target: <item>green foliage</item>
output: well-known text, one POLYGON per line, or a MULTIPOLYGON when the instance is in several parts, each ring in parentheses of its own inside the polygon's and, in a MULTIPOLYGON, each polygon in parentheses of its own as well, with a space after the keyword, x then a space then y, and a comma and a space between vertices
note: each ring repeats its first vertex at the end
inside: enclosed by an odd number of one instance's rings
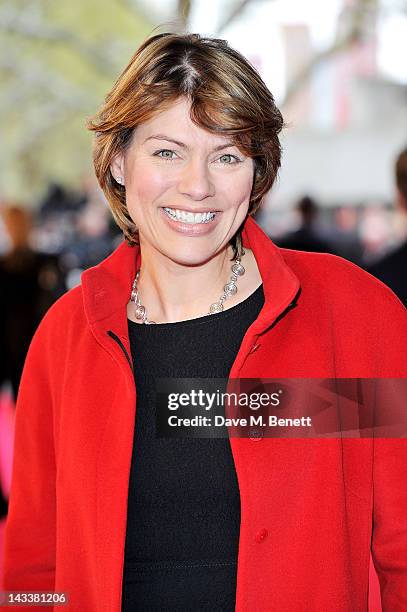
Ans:
POLYGON ((85 129, 86 121, 96 110, 137 47, 151 31, 153 26, 141 12, 134 8, 134 3, 116 0, 1 0, 0 5, 0 124, 2 145, 0 152, 1 199, 21 200, 31 206, 43 192, 49 180, 56 180, 68 186, 75 186, 86 172, 92 172, 91 152, 92 134, 85 129))

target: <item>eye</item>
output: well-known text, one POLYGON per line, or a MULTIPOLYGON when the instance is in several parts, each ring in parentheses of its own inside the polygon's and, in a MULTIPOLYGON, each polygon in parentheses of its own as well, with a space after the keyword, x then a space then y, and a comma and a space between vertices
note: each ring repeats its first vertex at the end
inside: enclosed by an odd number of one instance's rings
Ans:
POLYGON ((230 165, 241 162, 242 160, 236 156, 231 154, 224 154, 220 156, 219 161, 224 164, 229 165, 230 165))
POLYGON ((155 152, 154 155, 163 159, 168 160, 172 160, 176 158, 174 156, 176 155, 174 151, 166 149, 162 149, 155 152))

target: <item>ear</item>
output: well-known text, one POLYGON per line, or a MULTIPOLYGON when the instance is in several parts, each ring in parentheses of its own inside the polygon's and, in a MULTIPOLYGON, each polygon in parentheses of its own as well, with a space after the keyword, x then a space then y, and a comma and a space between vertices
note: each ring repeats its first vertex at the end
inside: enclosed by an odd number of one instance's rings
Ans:
POLYGON ((111 174, 116 181, 120 184, 124 184, 125 175, 124 172, 124 153, 119 153, 114 156, 110 165, 111 174), (119 180, 122 179, 122 181, 119 180))

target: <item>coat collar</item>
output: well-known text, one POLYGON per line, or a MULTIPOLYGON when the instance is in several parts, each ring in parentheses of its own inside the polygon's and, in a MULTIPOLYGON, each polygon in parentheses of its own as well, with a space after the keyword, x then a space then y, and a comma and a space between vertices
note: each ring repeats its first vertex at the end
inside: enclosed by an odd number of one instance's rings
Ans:
MULTIPOLYGON (((127 317, 126 306, 130 296, 131 288, 136 272, 141 264, 141 254, 139 246, 130 247, 124 240, 111 254, 99 264, 83 272, 81 280, 86 317, 91 327, 110 326, 124 340, 127 336, 127 317)), ((300 281, 285 261, 281 251, 264 232, 251 216, 247 216, 242 233, 243 246, 249 247, 253 251, 263 282, 265 304, 253 326, 252 332, 259 334, 270 326, 275 320, 293 301, 299 293, 300 281)))

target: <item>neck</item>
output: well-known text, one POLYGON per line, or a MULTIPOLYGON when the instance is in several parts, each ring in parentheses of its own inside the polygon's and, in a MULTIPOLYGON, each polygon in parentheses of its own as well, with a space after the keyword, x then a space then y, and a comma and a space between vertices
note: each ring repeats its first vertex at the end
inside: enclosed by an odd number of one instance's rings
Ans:
MULTIPOLYGON (((233 249, 229 246, 214 257, 201 265, 193 266, 182 265, 156 252, 152 253, 141 245, 142 253, 142 264, 139 277, 138 286, 141 302, 145 306, 148 319, 158 322, 174 322, 204 316, 209 312, 210 305, 218 300, 223 291, 223 286, 230 280, 233 249)), ((237 284, 239 290, 239 280, 237 284)))

